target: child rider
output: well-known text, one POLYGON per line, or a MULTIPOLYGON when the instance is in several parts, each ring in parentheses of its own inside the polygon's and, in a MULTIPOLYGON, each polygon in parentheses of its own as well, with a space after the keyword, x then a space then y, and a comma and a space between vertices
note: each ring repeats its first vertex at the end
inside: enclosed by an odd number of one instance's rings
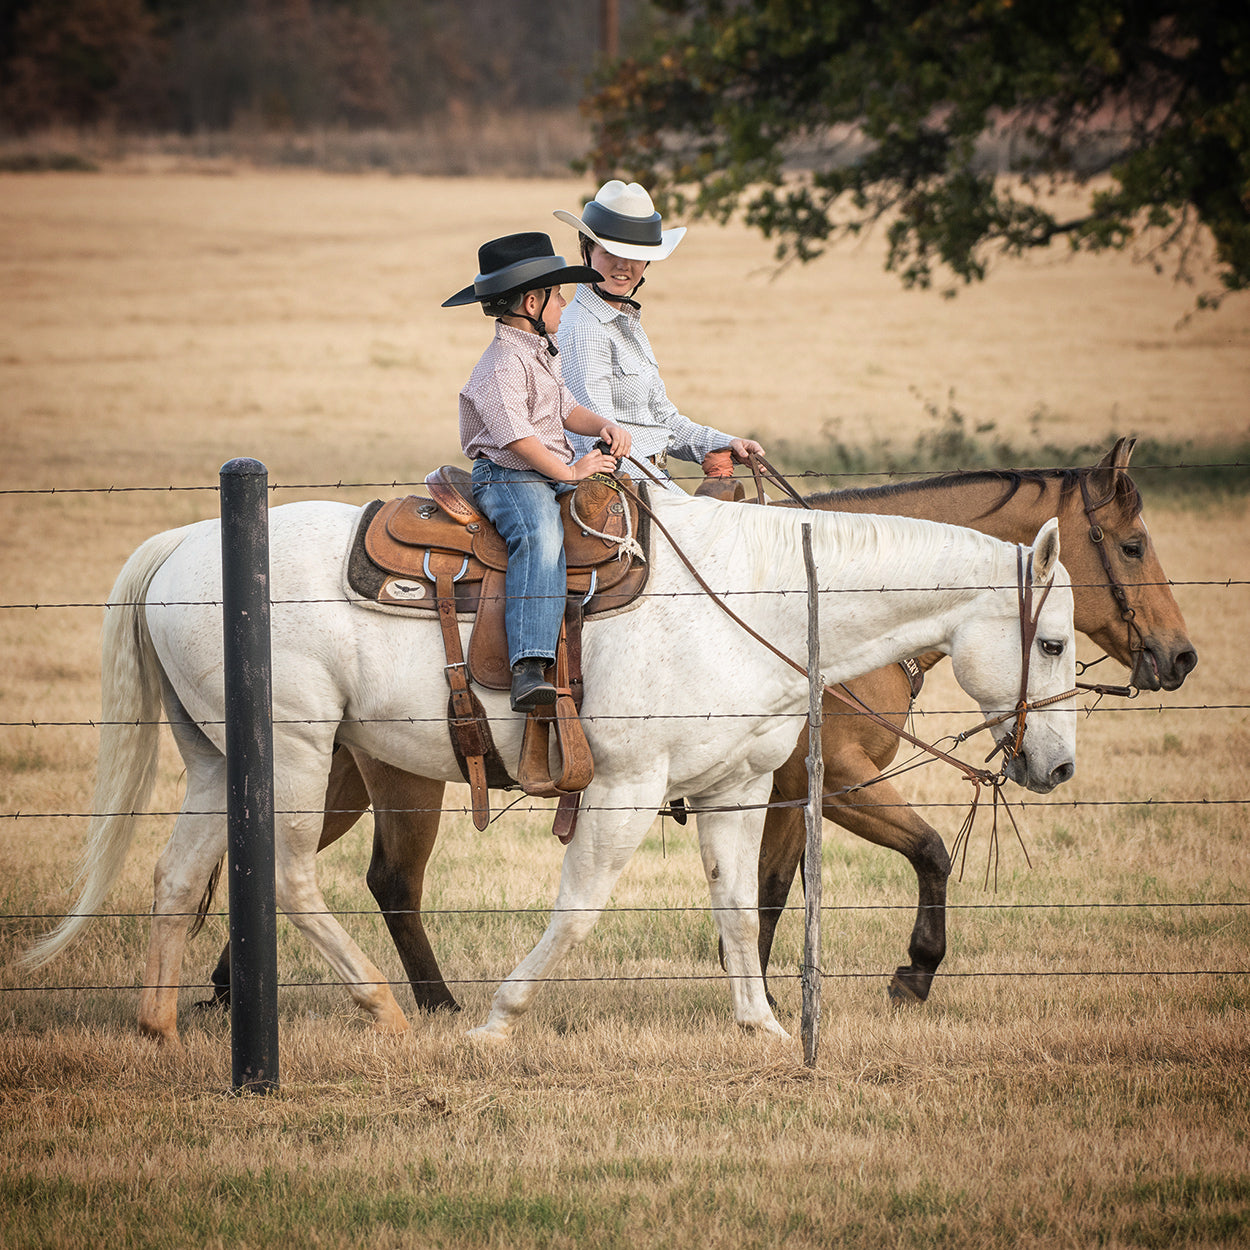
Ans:
POLYGON ((511 669, 511 708, 525 713, 556 700, 556 690, 543 671, 553 662, 565 608, 566 572, 559 498, 591 474, 612 472, 631 446, 629 432, 578 404, 563 382, 554 338, 565 303, 560 284, 602 282, 601 274, 587 266, 566 266, 546 234, 528 231, 484 243, 478 250, 479 272, 473 283, 444 302, 444 308, 480 302, 486 315, 496 320, 495 334, 459 396, 459 425, 463 452, 472 462, 473 498, 506 542, 505 623, 511 669), (611 454, 594 449, 577 459, 565 430, 603 440, 611 454))

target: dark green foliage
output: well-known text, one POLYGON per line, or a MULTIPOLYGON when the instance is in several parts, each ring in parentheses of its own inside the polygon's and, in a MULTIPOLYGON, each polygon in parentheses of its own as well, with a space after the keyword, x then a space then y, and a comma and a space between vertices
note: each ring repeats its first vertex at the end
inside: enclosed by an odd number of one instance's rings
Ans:
POLYGON ((818 256, 830 239, 887 218, 888 265, 907 285, 928 286, 940 269, 967 283, 984 277, 990 254, 1019 253, 1066 236, 1074 248, 1119 248, 1148 230, 1184 276, 1199 226, 1215 237, 1219 279, 1226 293, 1250 286, 1250 7, 1235 0, 752 0, 668 0, 675 24, 646 53, 614 66, 589 104, 600 128, 588 165, 644 182, 672 209, 723 220, 737 210, 777 244, 778 258, 818 256), (1076 217, 1061 219, 1034 193, 1056 182, 1110 173, 1113 184, 1076 217))

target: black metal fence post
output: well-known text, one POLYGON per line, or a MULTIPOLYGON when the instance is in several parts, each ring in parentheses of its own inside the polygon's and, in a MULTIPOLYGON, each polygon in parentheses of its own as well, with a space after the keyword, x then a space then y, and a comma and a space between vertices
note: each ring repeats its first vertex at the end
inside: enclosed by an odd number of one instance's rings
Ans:
POLYGON ((267 470, 259 461, 235 458, 221 467, 220 478, 223 584, 231 1018, 233 1088, 235 1092, 267 1092, 278 1089, 277 954, 275 888, 274 807, 267 470))

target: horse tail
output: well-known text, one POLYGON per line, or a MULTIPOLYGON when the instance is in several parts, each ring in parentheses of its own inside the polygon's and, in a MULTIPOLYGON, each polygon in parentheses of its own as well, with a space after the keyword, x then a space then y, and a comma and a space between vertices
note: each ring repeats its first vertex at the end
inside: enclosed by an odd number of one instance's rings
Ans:
POLYGON ((21 957, 21 964, 33 969, 51 961, 80 936, 98 913, 121 872, 135 829, 136 817, 146 808, 155 780, 158 756, 161 703, 161 668, 146 625, 144 603, 152 578, 185 538, 189 526, 155 535, 134 551, 121 570, 108 599, 102 634, 102 710, 96 782, 86 843, 75 882, 76 902, 51 932, 32 945, 21 957))

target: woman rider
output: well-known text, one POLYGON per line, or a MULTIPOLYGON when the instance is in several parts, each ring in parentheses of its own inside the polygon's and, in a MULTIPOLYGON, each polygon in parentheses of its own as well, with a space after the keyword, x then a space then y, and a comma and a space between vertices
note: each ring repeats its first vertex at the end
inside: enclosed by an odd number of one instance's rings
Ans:
MULTIPOLYGON (((630 431, 633 457, 646 458, 662 470, 668 456, 703 464, 714 452, 715 476, 727 476, 732 470, 723 453, 728 450, 737 461, 764 450, 755 440, 733 436, 686 418, 669 399, 635 299, 649 262, 668 258, 686 233, 684 227, 665 230, 648 193, 640 184, 612 180, 604 184, 579 217, 566 210, 555 210, 554 217, 578 229, 583 262, 603 276, 601 282, 578 285, 559 325, 558 340, 565 382, 580 404, 630 431)), ((578 455, 587 451, 592 441, 569 435, 578 455)), ((619 463, 621 472, 636 474, 637 469, 626 458, 619 463)))

